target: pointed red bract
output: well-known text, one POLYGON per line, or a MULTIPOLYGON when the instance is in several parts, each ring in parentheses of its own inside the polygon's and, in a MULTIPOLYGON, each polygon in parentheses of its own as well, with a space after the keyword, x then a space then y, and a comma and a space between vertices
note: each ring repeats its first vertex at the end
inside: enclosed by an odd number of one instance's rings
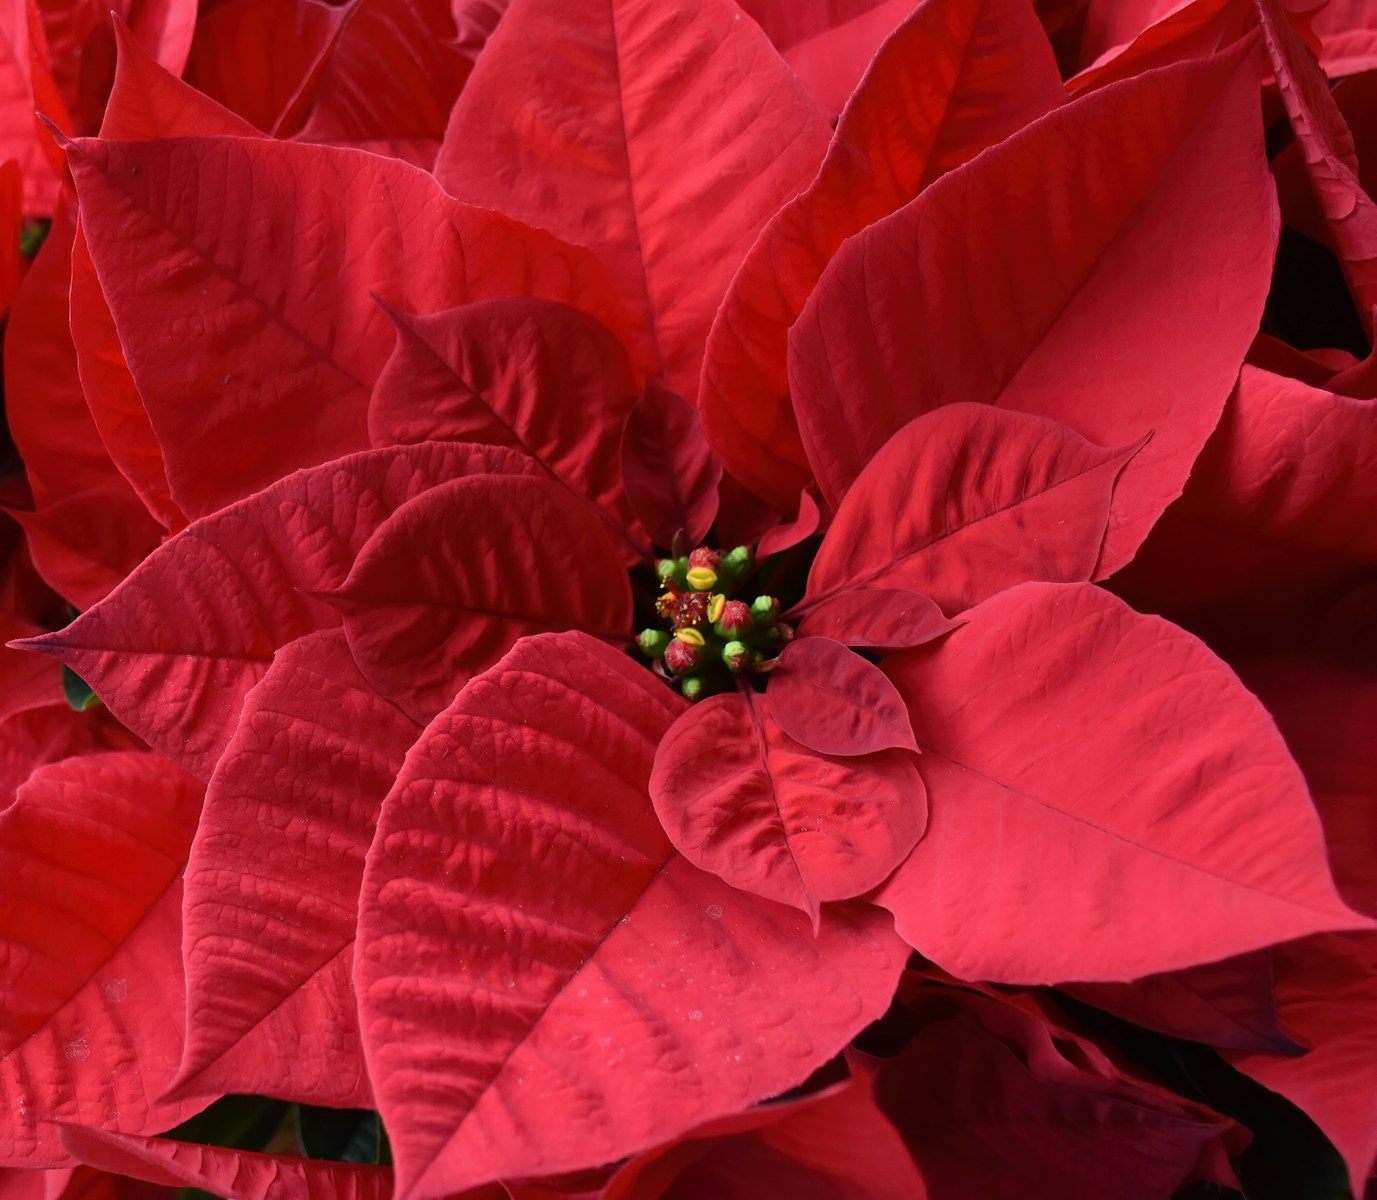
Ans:
POLYGON ((746 692, 703 700, 673 725, 657 752, 649 790, 661 823, 676 847, 690 862, 743 890, 801 909, 817 921, 821 902, 855 897, 883 882, 919 839, 926 822, 925 790, 910 753, 895 748, 857 757, 835 757, 813 751, 785 734, 774 715, 770 697, 746 692))
POLYGON ((114 81, 101 126, 101 136, 126 141, 178 136, 261 136, 253 124, 181 81, 150 55, 122 22, 115 22, 115 38, 118 54, 114 81))
POLYGON ((527 638, 494 670, 474 680, 416 744, 384 806, 363 886, 356 972, 370 1072, 396 1157, 401 1193, 419 1198, 442 1196, 494 1177, 570 1170, 611 1161, 796 1085, 887 1006, 904 960, 883 917, 858 905, 831 908, 816 939, 801 916, 734 890, 675 856, 646 797, 655 746, 684 703, 649 672, 582 634, 527 638))
POLYGON ((392 1193, 392 1173, 388 1168, 367 1164, 314 1161, 281 1154, 256 1153, 160 1138, 113 1133, 67 1123, 59 1128, 63 1146, 78 1159, 115 1173, 179 1189, 197 1189, 232 1200, 386 1200, 392 1193))
POLYGON ((655 544, 669 549, 678 533, 691 546, 703 542, 718 512, 722 468, 707 444, 696 412, 685 400, 652 381, 627 415, 622 435, 619 458, 628 499, 655 544))
POLYGON ((1065 582, 1089 580, 1095 573, 1119 480, 1136 450, 1097 447, 1055 420, 985 406, 949 405, 908 423, 871 459, 845 497, 812 566, 802 610, 855 590, 902 588, 927 595, 954 614, 1012 585, 1031 580, 1065 582))
POLYGON ((172 496, 189 518, 202 516, 290 472, 366 447, 367 398, 393 344, 389 322, 371 292, 406 310, 432 311, 491 295, 536 295, 573 304, 615 322, 602 271, 590 255, 495 213, 450 202, 429 176, 402 163, 356 152, 254 139, 200 138, 137 142, 81 141, 69 150, 87 242, 133 376, 163 450, 172 496), (187 329, 195 327, 196 354, 187 354, 187 329))
POLYGON ((69 760, 39 769, 0 816, 0 960, 6 963, 6 999, 0 1027, 0 1157, 10 1166, 53 1166, 70 1162, 50 1120, 79 1120, 97 1127, 144 1133, 173 1125, 196 1107, 156 1102, 180 1043, 179 875, 200 807, 201 791, 195 781, 172 765, 145 753, 117 753, 69 760))
POLYGON ((374 530, 404 501, 450 478, 487 470, 534 470, 512 450, 430 442, 421 446, 367 452, 297 474, 190 527, 158 548, 110 598, 61 631, 24 644, 65 661, 95 689, 112 712, 156 749, 206 779, 236 726, 243 697, 265 672, 275 650, 303 634, 339 623, 335 611, 305 593, 325 591, 343 584, 357 554, 374 530))
POLYGON ((372 1098, 363 1068, 351 980, 358 890, 379 807, 420 728, 371 690, 354 665, 341 629, 306 635, 278 652, 264 677, 245 698, 239 725, 207 787, 205 807, 186 869, 184 933, 188 1030, 178 1081, 180 1094, 267 1093, 316 1104, 367 1106, 372 1098), (216 1068, 222 1058, 248 1031, 271 1019, 284 1031, 282 1054, 262 1063, 257 1077, 216 1068), (327 1042, 321 1055, 300 1053, 301 1042, 322 1038, 327 1042))
POLYGON ((557 485, 542 479, 492 475, 442 484, 406 503, 381 525, 360 552, 346 582, 329 598, 342 612, 350 650, 368 683, 420 723, 425 723, 448 704, 468 679, 496 662, 521 637, 545 631, 579 629, 610 638, 630 638, 632 594, 620 555, 591 510, 557 485))
POLYGON ((668 386, 692 402, 697 393, 704 340, 731 276, 771 214, 810 180, 825 150, 829 129, 815 105, 757 28, 728 0, 666 5, 655 0, 517 0, 492 37, 456 107, 435 170, 450 193, 470 203, 498 209, 576 244, 592 247, 606 264, 632 320, 637 360, 662 372, 668 386))
POLYGON ((769 680, 770 709, 775 720, 786 734, 811 749, 827 755, 858 755, 889 748, 917 749, 906 706, 890 681, 878 668, 837 641, 815 636, 796 640, 785 647, 769 680))
MULTIPOLYGON (((844 240, 910 201, 935 179, 1060 104, 1065 97, 1047 42, 1027 0, 924 0, 885 43, 844 113, 817 177, 771 219, 734 278, 708 338, 699 405, 709 438, 728 470, 785 513, 812 476, 790 405, 786 357, 788 332, 844 240)), ((824 55, 833 53, 830 30, 817 42, 824 55)))
POLYGON ((435 438, 516 447, 542 466, 549 476, 598 507, 617 542, 624 543, 632 564, 646 557, 647 547, 633 533, 636 517, 623 486, 619 458, 622 427, 637 395, 637 382, 624 348, 599 321, 566 306, 542 301, 503 299, 477 302, 432 315, 415 316, 392 311, 398 342, 372 393, 368 411, 369 436, 374 445, 410 444, 435 438))
POLYGON ((835 505, 885 441, 912 418, 945 404, 973 401, 1055 418, 1102 446, 1127 446, 1153 437, 1123 473, 1099 571, 1107 575, 1124 564, 1186 480, 1191 463, 1219 419, 1267 294, 1276 229, 1257 104, 1259 53, 1252 42, 1214 57, 1156 71, 1065 106, 933 185, 913 203, 854 238, 835 259, 791 335, 793 403, 808 454, 826 498, 835 505))
POLYGON ((933 600, 915 592, 893 589, 845 590, 831 598, 811 605, 797 627, 801 636, 830 637, 850 646, 897 649, 921 645, 956 628, 958 623, 948 619, 933 600))
POLYGON ((1099 589, 1082 585, 1027 584, 1000 594, 969 613, 970 621, 941 642, 891 658, 885 665, 910 707, 932 810, 928 833, 880 894, 913 946, 957 976, 1001 982, 1118 981, 1205 962, 1317 931, 1367 927, 1338 898, 1324 857, 1321 831, 1303 779, 1262 706, 1200 642, 1159 619, 1141 616, 1099 589))

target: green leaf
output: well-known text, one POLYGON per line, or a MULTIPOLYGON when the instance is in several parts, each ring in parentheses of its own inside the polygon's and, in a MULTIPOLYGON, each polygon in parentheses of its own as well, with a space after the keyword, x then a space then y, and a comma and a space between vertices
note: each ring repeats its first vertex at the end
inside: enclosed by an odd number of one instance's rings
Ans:
POLYGON ((101 704, 101 700, 87 683, 69 667, 63 666, 63 689, 66 701, 74 711, 83 712, 101 704))

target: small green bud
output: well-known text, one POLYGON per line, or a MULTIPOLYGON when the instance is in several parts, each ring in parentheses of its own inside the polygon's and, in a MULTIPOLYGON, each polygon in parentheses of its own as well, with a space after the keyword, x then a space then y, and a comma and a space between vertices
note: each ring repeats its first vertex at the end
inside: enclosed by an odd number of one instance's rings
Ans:
POLYGON ((637 638, 639 648, 648 658, 655 659, 662 658, 670 640, 670 635, 665 631, 648 628, 642 631, 637 638))
POLYGON ((750 610, 752 615, 759 624, 766 624, 772 622, 777 618, 780 608, 778 599, 770 596, 759 596, 751 603, 750 610))
POLYGON ((754 553, 751 547, 742 545, 736 547, 721 558, 722 573, 727 580, 737 581, 744 577, 754 567, 754 553))
POLYGON ((739 641, 731 641, 724 646, 721 652, 722 660, 733 673, 738 673, 754 663, 760 657, 750 647, 739 641))
POLYGON ((671 581, 675 573, 676 565, 674 559, 657 559, 655 565, 657 576, 662 586, 671 581))
POLYGON ((706 687, 704 680, 697 676, 689 676, 682 679, 681 691, 684 697, 690 701, 695 701, 701 697, 706 687))

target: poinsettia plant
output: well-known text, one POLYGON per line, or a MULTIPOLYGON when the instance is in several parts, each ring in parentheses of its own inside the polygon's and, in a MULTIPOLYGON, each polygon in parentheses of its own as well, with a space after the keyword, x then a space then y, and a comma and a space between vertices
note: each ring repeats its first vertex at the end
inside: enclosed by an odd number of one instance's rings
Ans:
POLYGON ((0 9, 6 166, 0 174, 8 472, 0 752, 0 969, 0 1192, 70 1196, 193 1187, 221 1196, 746 1197, 1361 1195, 1377 1159, 1373 849, 1374 486, 1372 109, 1377 27, 1363 5, 1220 1, 858 0, 812 7, 779 0, 166 0, 122 6, 31 0, 0 9))

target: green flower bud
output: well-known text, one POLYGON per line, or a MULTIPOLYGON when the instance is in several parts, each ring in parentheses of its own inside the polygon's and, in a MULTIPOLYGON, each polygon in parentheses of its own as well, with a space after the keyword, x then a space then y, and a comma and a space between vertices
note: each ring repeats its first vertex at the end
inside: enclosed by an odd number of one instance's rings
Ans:
POLYGON ((721 652, 722 660, 733 673, 740 673, 759 659, 759 655, 749 647, 740 641, 731 641, 724 646, 721 652))
POLYGON ((697 676, 689 676, 682 679, 681 688, 683 696, 690 701, 695 701, 703 695, 706 685, 703 679, 697 676))
POLYGON ((670 635, 666 631, 647 628, 638 635, 637 640, 640 649, 648 658, 655 659, 662 658, 670 640, 670 635))

